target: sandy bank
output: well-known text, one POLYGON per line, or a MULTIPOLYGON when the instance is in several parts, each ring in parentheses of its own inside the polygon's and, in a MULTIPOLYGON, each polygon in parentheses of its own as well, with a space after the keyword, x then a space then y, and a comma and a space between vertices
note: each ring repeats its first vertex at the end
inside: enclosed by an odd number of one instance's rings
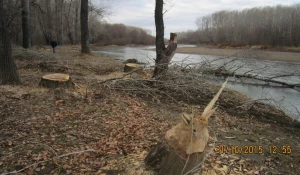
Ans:
POLYGON ((177 53, 194 54, 208 55, 223 56, 231 56, 236 54, 243 55, 240 57, 250 58, 254 58, 264 60, 280 61, 289 62, 295 62, 300 63, 300 53, 290 52, 288 52, 266 51, 250 49, 245 50, 237 49, 221 49, 202 47, 187 47, 183 48, 177 48, 177 53))

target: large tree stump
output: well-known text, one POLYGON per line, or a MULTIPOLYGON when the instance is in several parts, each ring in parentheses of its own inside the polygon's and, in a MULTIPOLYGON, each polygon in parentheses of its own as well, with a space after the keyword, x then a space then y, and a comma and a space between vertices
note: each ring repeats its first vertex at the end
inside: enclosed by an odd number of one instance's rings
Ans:
POLYGON ((43 87, 52 88, 56 88, 60 87, 65 88, 72 88, 74 87, 74 83, 71 80, 70 75, 66 74, 57 73, 53 74, 49 74, 42 77, 40 82, 39 85, 43 87))
POLYGON ((125 64, 124 68, 124 72, 129 72, 139 69, 141 70, 143 68, 139 66, 141 65, 133 63, 128 63, 126 64, 125 64))
POLYGON ((175 175, 190 174, 201 169, 202 164, 204 161, 205 155, 205 151, 201 153, 197 153, 191 154, 189 155, 184 152, 180 150, 176 150, 169 145, 165 141, 154 146, 146 157, 145 160, 145 164, 150 168, 156 172, 160 175, 175 175))
POLYGON ((145 159, 146 166, 154 170, 160 175, 173 175, 190 174, 201 169, 202 164, 205 156, 206 150, 206 146, 209 138, 208 127, 208 120, 211 115, 215 112, 216 108, 212 108, 219 97, 227 82, 226 80, 218 92, 206 107, 201 115, 197 115, 193 112, 192 114, 183 114, 182 116, 183 122, 176 125, 166 132, 165 137, 163 142, 155 146, 149 153, 145 159))

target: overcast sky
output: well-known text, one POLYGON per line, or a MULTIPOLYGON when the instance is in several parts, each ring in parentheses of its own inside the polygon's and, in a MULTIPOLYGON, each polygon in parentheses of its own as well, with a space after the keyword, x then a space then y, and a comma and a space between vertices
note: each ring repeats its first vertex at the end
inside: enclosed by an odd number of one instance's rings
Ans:
MULTIPOLYGON (((164 7, 165 10, 168 10, 164 18, 165 26, 165 36, 168 36, 170 32, 177 32, 189 30, 196 30, 197 28, 195 21, 197 17, 204 16, 220 10, 240 10, 246 8, 265 6, 272 6, 280 4, 285 5, 292 5, 300 2, 299 0, 165 0, 166 3, 164 7)), ((154 11, 155 5, 155 0, 113 0, 111 4, 111 8, 113 15, 109 16, 106 20, 110 23, 122 23, 126 25, 135 26, 150 30, 152 35, 155 35, 154 11)), ((100 0, 93 0, 98 4, 104 1, 100 0)))

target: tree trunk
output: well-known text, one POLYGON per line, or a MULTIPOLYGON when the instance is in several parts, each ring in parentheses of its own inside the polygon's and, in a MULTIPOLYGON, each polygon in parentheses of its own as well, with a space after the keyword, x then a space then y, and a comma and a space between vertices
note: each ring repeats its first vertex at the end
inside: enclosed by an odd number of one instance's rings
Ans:
POLYGON ((156 34, 156 54, 155 67, 153 77, 155 77, 159 75, 163 72, 163 68, 160 64, 161 60, 163 60, 164 59, 163 54, 164 49, 165 51, 164 34, 164 30, 163 11, 163 0, 156 0, 155 12, 155 16, 156 34))
POLYGON ((125 64, 124 68, 124 72, 130 72, 134 70, 140 69, 140 71, 142 71, 142 67, 138 64, 134 63, 129 63, 125 64))
POLYGON ((46 44, 49 45, 52 39, 52 23, 51 8, 51 0, 47 0, 45 1, 46 5, 46 12, 47 16, 46 14, 47 23, 46 21, 47 25, 45 26, 47 26, 45 39, 46 39, 46 44))
POLYGON ((8 28, 8 15, 4 7, 4 3, 3 0, 0 0, 0 63, 1 61, 0 68, 0 84, 19 84, 20 82, 16 67, 12 57, 12 51, 8 28))
POLYGON ((153 147, 148 154, 145 159, 145 163, 147 167, 155 171, 160 175, 175 175, 190 174, 197 171, 201 170, 204 158, 207 150, 206 146, 209 139, 208 124, 208 120, 212 114, 216 111, 217 107, 213 108, 220 95, 225 87, 228 80, 228 78, 223 84, 220 89, 217 93, 205 108, 202 114, 200 115, 195 112, 191 114, 182 113, 182 117, 183 121, 170 129, 166 133, 163 142, 153 147))
POLYGON ((154 79, 155 78, 165 77, 164 76, 168 69, 168 66, 171 60, 175 53, 177 47, 176 36, 178 36, 174 33, 170 33, 170 40, 167 48, 165 48, 164 37, 164 31, 163 10, 163 0, 156 0, 155 14, 156 34, 156 54, 155 67, 153 75, 154 79))
POLYGON ((70 75, 66 74, 54 73, 56 74, 49 74, 42 77, 40 82, 39 85, 43 87, 50 88, 59 88, 57 87, 66 88, 72 88, 74 87, 74 83, 71 80, 70 75))
POLYGON ((206 151, 205 151, 201 153, 196 153, 188 155, 180 150, 176 150, 169 145, 165 142, 163 142, 154 146, 146 157, 145 160, 145 164, 153 170, 159 175, 175 175, 190 174, 194 172, 199 171, 204 160, 206 151))
POLYGON ((53 24, 55 28, 55 32, 54 36, 56 36, 50 40, 56 40, 58 45, 62 44, 61 43, 60 38, 60 13, 59 9, 60 3, 59 3, 60 1, 59 0, 55 0, 55 12, 53 24))
POLYGON ((78 18, 79 14, 78 16, 79 10, 79 4, 78 0, 75 0, 75 20, 73 28, 74 26, 74 43, 75 45, 78 44, 78 18))
POLYGON ((85 53, 89 54, 90 53, 89 44, 89 37, 88 20, 88 0, 81 0, 81 11, 80 15, 81 29, 81 53, 85 53))
POLYGON ((22 0, 22 22, 23 38, 23 47, 26 48, 30 48, 31 46, 31 40, 30 23, 30 11, 29 0, 22 0))
POLYGON ((74 37, 73 28, 74 24, 73 23, 74 19, 72 19, 74 18, 70 19, 71 15, 70 15, 73 2, 71 1, 73 0, 71 0, 68 7, 68 11, 65 15, 65 19, 67 28, 67 34, 68 38, 73 46, 74 44, 74 37))
POLYGON ((64 4, 64 0, 61 0, 60 3, 61 3, 60 6, 60 30, 59 34, 60 34, 59 38, 60 42, 60 45, 63 45, 63 18, 64 4))

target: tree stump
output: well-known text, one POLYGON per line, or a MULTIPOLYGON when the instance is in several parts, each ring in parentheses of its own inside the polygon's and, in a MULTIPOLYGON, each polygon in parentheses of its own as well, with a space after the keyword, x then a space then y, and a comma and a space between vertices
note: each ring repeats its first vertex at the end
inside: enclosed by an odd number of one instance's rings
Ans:
POLYGON ((190 174, 202 168, 201 166, 205 157, 206 150, 206 146, 209 138, 208 127, 208 120, 211 115, 216 111, 216 106, 214 109, 213 107, 218 98, 225 87, 228 79, 222 84, 222 86, 218 92, 206 107, 201 115, 199 115, 193 112, 192 114, 184 114, 180 117, 184 120, 166 132, 165 137, 163 142, 157 145, 152 149, 150 151, 145 159, 146 166, 154 170, 160 175, 173 175, 190 174))
POLYGON ((166 142, 162 142, 154 146, 146 157, 145 160, 145 164, 157 173, 157 174, 162 175, 175 175, 190 174, 201 169, 202 164, 204 161, 205 155, 205 151, 201 153, 197 153, 191 154, 189 155, 184 152, 180 150, 176 150, 166 142))
POLYGON ((138 69, 142 69, 139 64, 132 63, 128 63, 126 64, 125 64, 124 68, 124 72, 130 72, 138 69))
POLYGON ((71 80, 70 75, 66 74, 57 73, 53 74, 49 74, 42 77, 40 82, 39 85, 43 87, 50 88, 56 88, 60 87, 65 88, 72 88, 74 87, 74 83, 71 80))

